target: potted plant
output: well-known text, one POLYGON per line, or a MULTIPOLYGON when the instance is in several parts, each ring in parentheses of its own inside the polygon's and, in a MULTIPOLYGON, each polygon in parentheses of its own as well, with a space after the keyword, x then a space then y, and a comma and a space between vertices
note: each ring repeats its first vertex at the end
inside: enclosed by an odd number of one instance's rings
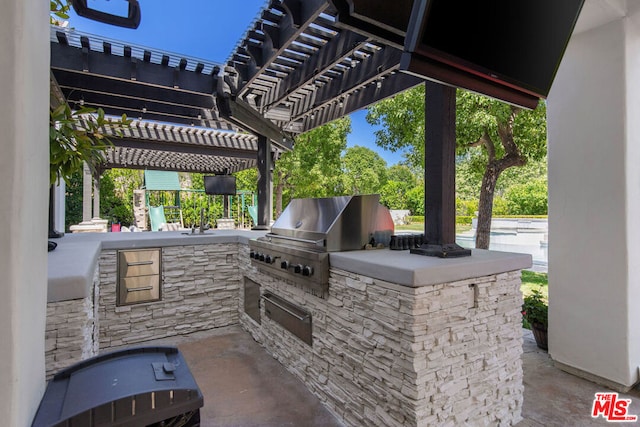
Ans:
POLYGON ((533 289, 531 294, 524 296, 524 302, 522 306, 522 315, 527 324, 528 323, 534 335, 538 347, 544 350, 548 350, 547 332, 548 324, 548 307, 547 302, 539 289, 533 289))

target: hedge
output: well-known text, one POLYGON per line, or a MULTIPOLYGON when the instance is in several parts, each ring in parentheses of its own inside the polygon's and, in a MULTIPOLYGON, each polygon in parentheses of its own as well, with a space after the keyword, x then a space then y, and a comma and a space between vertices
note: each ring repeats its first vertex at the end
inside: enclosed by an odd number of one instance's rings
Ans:
POLYGON ((494 216, 493 219, 548 219, 548 215, 501 215, 499 216, 494 216))
POLYGON ((456 216, 456 224, 469 225, 473 224, 472 223, 473 216, 456 216))
MULTIPOLYGON (((494 216, 493 219, 546 219, 549 217, 546 215, 502 215, 498 216, 494 216)), ((475 216, 456 216, 456 224, 472 224, 472 220, 475 216)), ((407 216, 409 223, 424 223, 424 216, 407 216)))

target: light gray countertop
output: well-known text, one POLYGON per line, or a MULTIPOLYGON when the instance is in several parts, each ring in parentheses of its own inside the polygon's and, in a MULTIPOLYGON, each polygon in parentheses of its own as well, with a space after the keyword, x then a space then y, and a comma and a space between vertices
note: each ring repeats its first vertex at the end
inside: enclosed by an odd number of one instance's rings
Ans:
POLYGON ((529 268, 533 265, 531 254, 512 253, 473 249, 471 257, 449 258, 445 259, 414 254, 410 254, 408 250, 400 251, 394 251, 387 249, 378 249, 333 253, 329 254, 331 267, 389 282, 412 287, 416 287, 451 282, 529 268))
POLYGON ((57 245, 56 249, 48 254, 48 302, 85 298, 91 295, 95 268, 101 251, 111 249, 130 249, 175 246, 230 243, 238 243, 248 244, 249 239, 263 236, 266 231, 230 230, 208 230, 204 234, 184 235, 183 231, 120 233, 84 233, 68 234, 58 239, 52 239, 57 245))
MULTIPOLYGON (((61 238, 53 240, 59 245, 48 256, 48 302, 53 302, 84 298, 91 295, 95 269, 101 251, 111 249, 128 249, 209 244, 236 243, 248 244, 249 239, 263 236, 266 231, 226 230, 209 230, 203 235, 186 236, 179 231, 165 232, 121 233, 86 233, 68 234, 61 238)), ((407 251, 392 251, 388 249, 377 249, 364 251, 334 252, 330 253, 330 263, 332 267, 369 277, 411 287, 416 287, 461 280, 528 268, 532 265, 532 255, 481 250, 473 249, 471 257, 444 259, 411 254, 407 251)))

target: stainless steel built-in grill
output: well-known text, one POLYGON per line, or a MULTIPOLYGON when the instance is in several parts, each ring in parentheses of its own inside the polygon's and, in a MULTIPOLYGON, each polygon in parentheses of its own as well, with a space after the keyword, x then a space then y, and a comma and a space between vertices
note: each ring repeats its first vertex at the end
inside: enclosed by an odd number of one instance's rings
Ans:
POLYGON ((379 203, 379 195, 361 195, 321 198, 293 199, 271 228, 271 232, 259 239, 254 239, 249 242, 251 263, 261 270, 287 279, 302 285, 321 297, 328 289, 329 267, 329 252, 356 250, 362 249, 369 243, 388 245, 394 226, 388 209, 379 203))

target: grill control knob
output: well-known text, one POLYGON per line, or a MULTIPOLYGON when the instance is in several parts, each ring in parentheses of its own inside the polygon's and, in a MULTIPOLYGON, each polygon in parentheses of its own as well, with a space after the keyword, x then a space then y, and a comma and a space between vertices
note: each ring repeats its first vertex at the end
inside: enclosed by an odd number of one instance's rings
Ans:
POLYGON ((313 273, 313 269, 312 267, 307 265, 302 268, 302 275, 305 276, 311 276, 313 273))
POLYGON ((255 258, 255 252, 253 251, 251 251, 249 255, 250 258, 253 259, 255 258))
POLYGON ((280 265, 281 269, 289 270, 290 264, 288 260, 283 260, 280 265))
POLYGON ((294 266, 294 271, 296 274, 300 274, 302 272, 303 266, 300 264, 298 264, 294 266))
POLYGON ((265 258, 265 262, 269 264, 270 264, 274 261, 273 260, 271 255, 266 255, 265 258))
POLYGON ((259 254, 258 257, 259 260, 261 261, 265 261, 265 255, 263 254, 259 254))

